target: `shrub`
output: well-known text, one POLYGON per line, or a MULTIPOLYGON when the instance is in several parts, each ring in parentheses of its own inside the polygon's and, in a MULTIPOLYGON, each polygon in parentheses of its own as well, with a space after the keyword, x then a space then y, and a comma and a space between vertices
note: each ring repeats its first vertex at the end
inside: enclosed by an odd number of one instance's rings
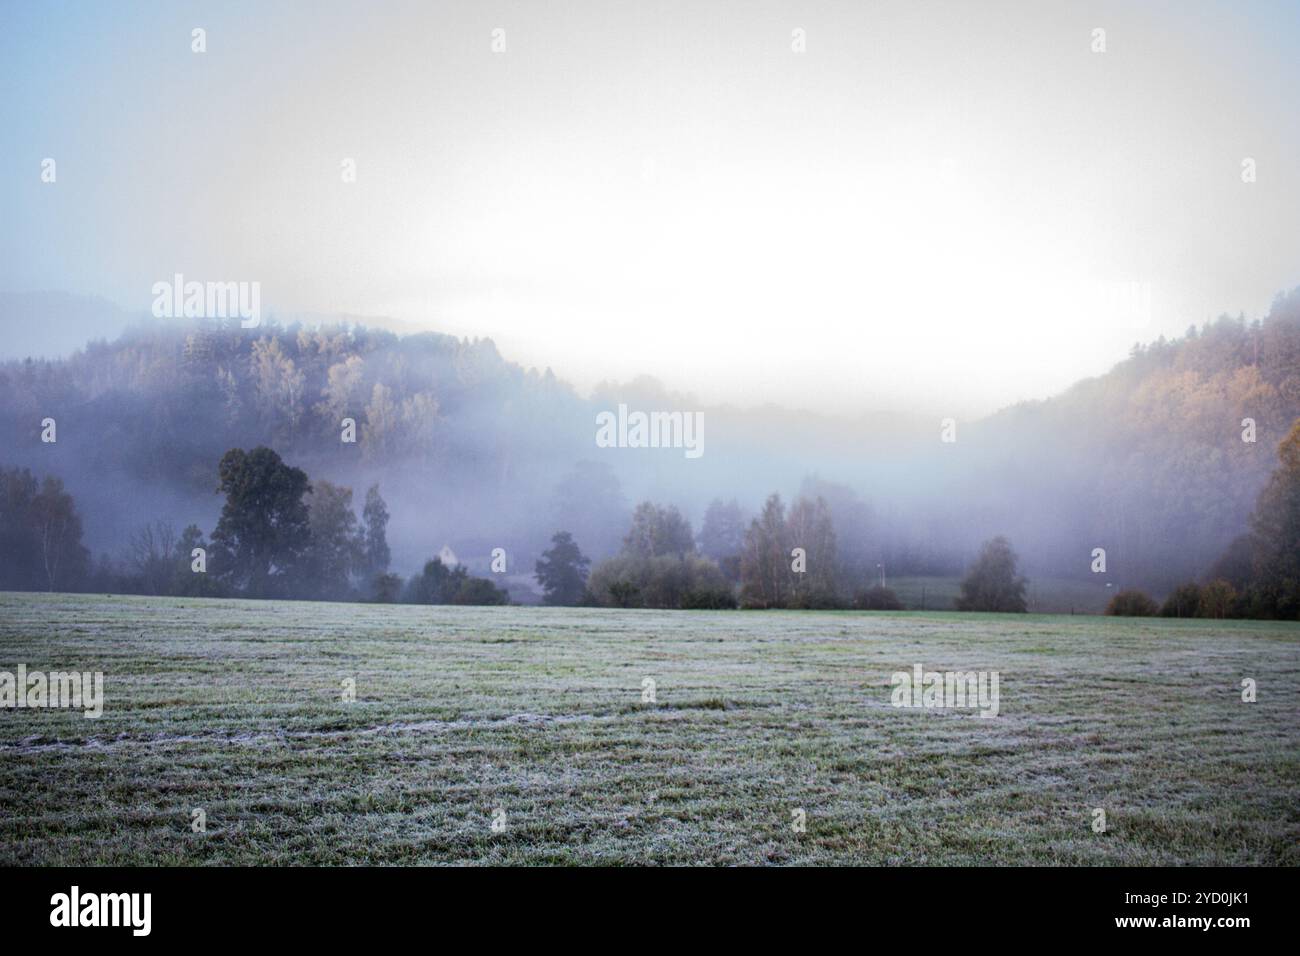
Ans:
POLYGON ((496 586, 488 579, 476 577, 467 577, 461 583, 459 588, 453 596, 450 603, 460 605, 481 605, 485 606, 504 605, 509 604, 509 596, 507 591, 496 586))
POLYGON ((508 592, 497 587, 489 580, 470 576, 463 564, 448 569, 439 559, 435 558, 426 563, 420 575, 413 576, 408 582, 403 593, 405 603, 428 604, 501 605, 509 603, 508 592))
POLYGON ((877 585, 867 589, 858 591, 853 598, 853 608, 861 610, 903 610, 903 605, 893 590, 887 587, 877 585))
POLYGON ((707 599, 716 605, 723 593, 730 595, 732 588, 714 561, 694 554, 647 557, 625 554, 606 560, 593 568, 588 581, 588 590, 601 605, 623 607, 686 608, 688 595, 696 592, 695 600, 704 600, 701 595, 715 595, 707 599))
POLYGON ((640 589, 636 584, 630 581, 620 579, 610 583, 605 589, 614 606, 621 608, 641 607, 640 589))
POLYGON ((1155 602, 1142 591, 1135 589, 1125 589, 1114 595, 1105 609, 1105 614, 1112 616, 1134 616, 1141 617, 1157 615, 1159 609, 1155 602))

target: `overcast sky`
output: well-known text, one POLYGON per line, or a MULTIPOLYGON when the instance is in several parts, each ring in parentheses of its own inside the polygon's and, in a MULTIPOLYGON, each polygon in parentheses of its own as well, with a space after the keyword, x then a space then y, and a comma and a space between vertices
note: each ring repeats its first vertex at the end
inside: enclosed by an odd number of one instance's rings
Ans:
POLYGON ((127 310, 149 310, 152 284, 182 272, 188 279, 261 282, 264 310, 389 316, 418 327, 494 338, 507 358, 553 369, 581 387, 646 372, 709 401, 775 401, 836 412, 889 408, 971 414, 1055 391, 1124 357, 1130 344, 1227 312, 1261 316, 1276 293, 1300 283, 1300 4, 1269 2, 1082 3, 786 2, 261 3, 0 3, 0 292, 60 291, 104 297, 127 310), (56 159, 57 182, 41 183, 41 161, 56 159), (193 28, 206 29, 206 53, 191 52, 193 28), (356 182, 343 183, 343 160, 355 159, 356 182), (1243 160, 1253 159, 1256 182, 1243 182, 1243 160))

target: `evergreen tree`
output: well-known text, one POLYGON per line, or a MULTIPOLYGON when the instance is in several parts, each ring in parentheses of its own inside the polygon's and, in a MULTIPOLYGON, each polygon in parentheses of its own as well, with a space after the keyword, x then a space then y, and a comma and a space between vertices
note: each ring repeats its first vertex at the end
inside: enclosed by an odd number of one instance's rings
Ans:
POLYGON ((386 530, 390 516, 386 504, 380 495, 378 483, 368 489, 363 510, 364 560, 367 579, 384 574, 388 569, 392 558, 386 538, 386 530))
POLYGON ((545 604, 575 606, 583 596, 590 560, 583 555, 569 532, 560 530, 552 538, 552 547, 543 553, 535 566, 536 577, 543 588, 545 604))

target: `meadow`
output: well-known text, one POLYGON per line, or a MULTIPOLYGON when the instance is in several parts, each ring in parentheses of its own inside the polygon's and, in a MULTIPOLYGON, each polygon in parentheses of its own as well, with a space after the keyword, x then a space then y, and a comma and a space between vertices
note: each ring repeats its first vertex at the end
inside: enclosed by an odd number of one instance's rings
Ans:
POLYGON ((95 721, 74 710, 0 710, 0 864, 843 864, 1296 865, 1300 860, 1300 631, 1296 624, 936 612, 724 612, 404 606, 0 593, 0 669, 103 671, 105 713, 95 721), (982 720, 974 711, 893 708, 890 675, 920 663, 928 670, 999 671, 999 716, 982 720), (1257 701, 1242 701, 1242 679, 1257 681, 1257 701))

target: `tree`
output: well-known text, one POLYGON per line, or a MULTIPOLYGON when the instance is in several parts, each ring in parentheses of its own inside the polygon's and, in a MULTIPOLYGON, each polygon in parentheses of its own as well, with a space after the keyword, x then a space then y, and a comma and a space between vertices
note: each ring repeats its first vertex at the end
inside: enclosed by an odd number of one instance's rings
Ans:
POLYGON ((615 607, 626 608, 639 606, 639 588, 631 581, 620 579, 610 583, 606 590, 615 607))
POLYGON ((568 529, 596 557, 607 557, 620 548, 622 530, 628 524, 628 508, 618 480, 606 462, 578 461, 558 484, 552 496, 552 526, 568 529))
POLYGON ((38 482, 28 469, 0 469, 0 588, 8 590, 29 590, 44 586, 40 573, 36 532, 32 510, 33 502, 38 493, 38 482))
POLYGON ((274 426, 287 438, 293 438, 304 412, 305 374, 296 368, 292 359, 283 353, 278 337, 264 336, 253 343, 249 360, 252 379, 259 407, 274 426))
POLYGON ((623 553, 630 556, 648 558, 671 555, 681 558, 694 550, 694 537, 689 523, 675 506, 661 507, 647 501, 637 506, 633 514, 631 526, 623 542, 623 553))
POLYGON ((791 549, 802 548, 804 553, 804 570, 800 572, 791 571, 792 589, 790 604, 797 607, 832 607, 836 605, 837 559, 836 537, 829 510, 824 498, 813 499, 800 496, 791 507, 786 522, 786 541, 791 549))
POLYGON ((477 605, 481 606, 504 605, 509 604, 509 596, 507 591, 494 585, 490 580, 478 577, 466 576, 461 582, 455 594, 451 596, 450 603, 461 605, 477 605))
POLYGON ((341 425, 342 420, 352 408, 357 393, 364 374, 364 362, 358 355, 351 355, 346 360, 330 366, 327 375, 327 380, 321 392, 322 399, 315 407, 315 411, 320 415, 331 433, 335 432, 341 425))
POLYGON ((220 459, 218 492, 227 496, 213 537, 217 579, 254 597, 270 597, 285 593, 311 540, 309 512, 303 497, 311 490, 306 472, 285 464, 277 453, 263 446, 249 452, 232 448, 220 459))
POLYGON ((172 557, 173 576, 171 590, 173 594, 192 596, 218 596, 222 594, 222 589, 210 568, 200 573, 193 570, 193 551, 198 547, 208 552, 208 545, 201 530, 197 525, 191 524, 184 529, 177 540, 172 557))
POLYGON ((841 606, 837 593, 838 564, 835 531, 825 499, 798 498, 787 513, 779 495, 773 494, 767 500, 759 517, 753 520, 745 536, 740 562, 741 599, 744 606, 752 608, 828 608, 841 606))
POLYGON ((740 556, 744 546, 746 524, 743 510, 734 499, 724 503, 721 499, 714 499, 707 508, 698 539, 698 549, 704 556, 714 559, 732 580, 738 581, 740 576, 740 556))
POLYGON ((85 577, 89 562, 89 552, 81 545, 82 525, 71 495, 65 492, 61 479, 48 476, 42 482, 40 493, 32 500, 31 512, 38 548, 37 555, 48 591, 54 592, 59 586, 73 586, 85 577))
POLYGON ((1125 589, 1114 595, 1109 602, 1105 610, 1105 614, 1111 616, 1131 616, 1148 617, 1157 615, 1159 609, 1155 602, 1147 594, 1137 589, 1125 589))
POLYGON ((447 604, 458 591, 461 583, 469 575, 464 567, 448 568, 437 557, 426 562, 420 574, 412 577, 407 583, 404 599, 406 603, 425 604, 447 604))
POLYGON ((837 588, 845 593, 853 593, 861 587, 862 583, 875 577, 876 565, 886 559, 882 546, 883 535, 877 527, 871 508, 851 487, 831 482, 814 475, 805 478, 801 484, 800 495, 811 500, 824 499, 833 521, 836 546, 836 562, 838 569, 837 588))
POLYGON ((1226 580, 1239 590, 1247 588, 1253 579, 1255 558, 1254 551, 1255 544, 1251 535, 1243 534, 1234 539, 1226 550, 1210 568, 1206 575, 1207 580, 1221 579, 1226 580))
POLYGON ((978 557, 961 583, 961 595, 956 602, 957 610, 1025 613, 1027 609, 1024 593, 1027 581, 1016 574, 1017 557, 1006 538, 1000 535, 984 543, 978 557))
POLYGON ((362 446, 365 456, 371 459, 386 460, 396 448, 399 440, 400 416, 400 409, 393 397, 392 389, 381 383, 374 383, 371 400, 365 407, 366 422, 362 434, 362 446))
POLYGON ((361 540, 358 535, 356 518, 352 508, 352 490, 319 479, 312 486, 307 495, 309 514, 310 540, 305 557, 309 572, 302 584, 303 590, 326 599, 340 600, 349 594, 351 574, 361 563, 361 540))
POLYGON ((454 568, 447 568, 437 557, 425 563, 422 573, 409 581, 403 598, 406 603, 427 604, 498 605, 508 604, 509 599, 508 592, 497 587, 489 580, 470 576, 464 566, 458 565, 454 568))
POLYGON ((363 513, 363 540, 364 566, 367 578, 387 572, 391 559, 391 554, 386 538, 386 530, 390 516, 386 504, 380 495, 378 483, 367 490, 363 513))
POLYGON ((396 603, 401 593, 403 583, 401 578, 398 574, 385 573, 374 577, 372 584, 372 599, 378 603, 396 603))
POLYGON ((759 517, 752 521, 746 535, 741 560, 742 603, 750 607, 784 607, 791 593, 790 549, 788 545, 784 505, 778 494, 772 494, 767 500, 759 517))
POLYGON ((131 535, 129 549, 129 558, 131 566, 140 579, 142 589, 144 594, 163 595, 172 593, 177 572, 176 563, 176 535, 170 521, 158 520, 144 525, 131 535))
POLYGON ((1177 587, 1167 596, 1159 614, 1164 617, 1191 618, 1199 616, 1201 589, 1195 582, 1188 582, 1177 587))
POLYGON ((440 404, 432 393, 422 392, 404 399, 401 405, 399 414, 403 446, 407 454, 418 454, 423 463, 428 464, 437 444, 437 426, 439 422, 440 404))
MULTIPOLYGON (((701 610, 714 610, 735 609, 738 604, 734 590, 729 581, 724 584, 715 584, 699 583, 690 588, 683 597, 681 605, 682 609, 701 610)), ((698 560, 713 560, 702 558, 698 560)))
POLYGON ((535 565, 536 578, 542 586, 544 594, 544 603, 551 605, 574 606, 580 601, 584 593, 590 560, 583 555, 568 531, 558 531, 551 539, 552 547, 543 553, 535 565))
POLYGON ((1300 419, 1296 419, 1278 448, 1279 465, 1260 494, 1251 521, 1254 543, 1252 588, 1267 614, 1287 619, 1300 618, 1300 419))
POLYGON ((1201 617, 1218 619, 1222 619, 1230 616, 1235 602, 1238 596, 1236 591, 1228 581, 1220 579, 1207 583, 1201 590, 1201 595, 1199 613, 1201 617))
POLYGON ((714 561, 695 554, 680 556, 673 554, 650 557, 622 554, 599 563, 592 569, 588 582, 588 592, 596 603, 621 607, 679 608, 686 607, 725 607, 732 601, 732 589, 714 561))

